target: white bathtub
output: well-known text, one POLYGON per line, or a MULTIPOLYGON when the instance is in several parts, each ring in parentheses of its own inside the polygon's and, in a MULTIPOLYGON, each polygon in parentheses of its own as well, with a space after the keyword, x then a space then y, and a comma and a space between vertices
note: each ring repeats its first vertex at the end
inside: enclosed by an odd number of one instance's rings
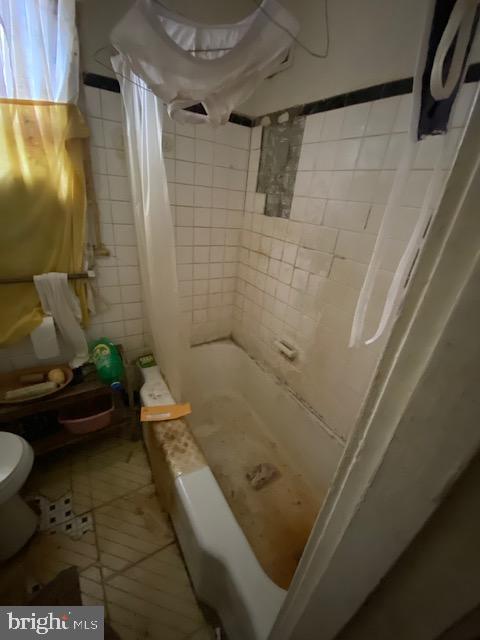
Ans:
MULTIPOLYGON (((209 467, 205 467, 182 475, 175 479, 175 497, 171 513, 175 528, 198 598, 217 611, 230 640, 266 640, 287 592, 271 580, 260 565, 209 467)), ((288 452, 292 464, 303 470, 311 485, 323 493, 330 482, 342 451, 341 444, 325 431, 318 419, 311 413, 284 387, 255 363, 243 350, 230 341, 222 341, 193 347, 190 352, 185 398, 191 402, 193 411, 210 397, 234 392, 241 395, 267 427, 274 439, 288 452)), ((173 401, 158 372, 150 371, 150 379, 142 389, 142 399, 145 404, 167 403, 173 401)))

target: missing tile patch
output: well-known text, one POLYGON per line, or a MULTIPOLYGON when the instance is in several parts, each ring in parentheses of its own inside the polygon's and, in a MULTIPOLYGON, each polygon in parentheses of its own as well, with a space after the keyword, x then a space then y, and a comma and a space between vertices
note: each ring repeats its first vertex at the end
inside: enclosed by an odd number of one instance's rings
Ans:
POLYGON ((293 196, 305 122, 305 117, 295 117, 285 122, 278 122, 263 129, 257 187, 257 192, 266 194, 265 215, 276 217, 289 218, 293 196))

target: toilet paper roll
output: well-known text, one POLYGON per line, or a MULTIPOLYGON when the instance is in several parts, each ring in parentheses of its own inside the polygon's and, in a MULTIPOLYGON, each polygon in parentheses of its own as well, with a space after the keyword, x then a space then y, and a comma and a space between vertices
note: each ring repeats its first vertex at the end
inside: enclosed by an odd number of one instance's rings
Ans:
POLYGON ((54 322, 52 316, 44 316, 41 324, 37 328, 32 331, 30 335, 35 355, 40 359, 46 359, 58 356, 60 354, 60 350, 56 334, 54 322))

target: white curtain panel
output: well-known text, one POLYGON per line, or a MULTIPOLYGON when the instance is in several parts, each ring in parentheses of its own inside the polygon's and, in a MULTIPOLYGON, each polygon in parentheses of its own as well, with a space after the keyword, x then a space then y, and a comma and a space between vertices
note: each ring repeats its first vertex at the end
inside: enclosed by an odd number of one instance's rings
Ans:
POLYGON ((0 0, 0 97, 4 98, 26 100, 43 100, 52 102, 69 103, 77 101, 79 86, 79 59, 78 42, 75 21, 75 0, 0 0))
MULTIPOLYGON (((365 279, 358 299, 353 321, 349 346, 358 347, 364 344, 371 344, 390 331, 398 315, 407 290, 407 283, 416 263, 416 259, 422 247, 427 230, 439 206, 452 164, 450 157, 454 139, 450 128, 441 137, 441 143, 434 168, 431 173, 415 226, 411 233, 404 251, 399 261, 385 298, 380 316, 375 321, 376 328, 370 336, 366 335, 367 316, 373 307, 372 302, 382 265, 389 253, 389 239, 394 235, 392 231, 406 201, 409 188, 409 180, 414 169, 415 161, 421 142, 416 139, 422 94, 422 81, 425 69, 434 9, 436 0, 430 0, 430 7, 425 21, 423 37, 419 45, 413 91, 413 105, 408 136, 404 143, 403 154, 396 172, 365 279)), ((466 35, 469 36, 476 10, 471 2, 458 1, 457 6, 462 12, 462 20, 466 21, 466 35)), ((456 47, 463 47, 460 59, 464 59, 468 39, 455 37, 459 24, 454 25, 450 30, 450 23, 443 33, 451 32, 447 51, 455 38, 456 47)), ((456 86, 463 83, 467 65, 451 64, 457 75, 449 81, 450 93, 454 94, 456 86)), ((440 71, 435 75, 443 78, 443 57, 440 71)))
POLYGON ((112 64, 120 84, 123 100, 126 144, 143 290, 148 321, 153 339, 155 356, 173 396, 178 402, 181 398, 181 373, 187 351, 187 341, 181 326, 181 315, 179 310, 174 231, 168 195, 166 174, 162 152, 162 103, 131 70, 126 59, 119 55, 112 58, 112 64))

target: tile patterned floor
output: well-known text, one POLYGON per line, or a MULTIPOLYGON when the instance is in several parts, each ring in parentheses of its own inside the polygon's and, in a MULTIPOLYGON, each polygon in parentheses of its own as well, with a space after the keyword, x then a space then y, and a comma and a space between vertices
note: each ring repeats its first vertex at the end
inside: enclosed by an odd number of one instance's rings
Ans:
POLYGON ((151 480, 150 470, 142 444, 110 437, 36 463, 25 488, 24 495, 41 495, 53 502, 70 493, 72 497, 72 509, 75 516, 88 513, 92 515, 93 529, 74 539, 58 528, 37 534, 14 562, 20 563, 28 584, 45 584, 66 568, 73 565, 79 568, 83 604, 104 604, 106 617, 123 640, 212 640, 215 636, 205 621, 196 601, 167 515, 160 509, 151 480))

